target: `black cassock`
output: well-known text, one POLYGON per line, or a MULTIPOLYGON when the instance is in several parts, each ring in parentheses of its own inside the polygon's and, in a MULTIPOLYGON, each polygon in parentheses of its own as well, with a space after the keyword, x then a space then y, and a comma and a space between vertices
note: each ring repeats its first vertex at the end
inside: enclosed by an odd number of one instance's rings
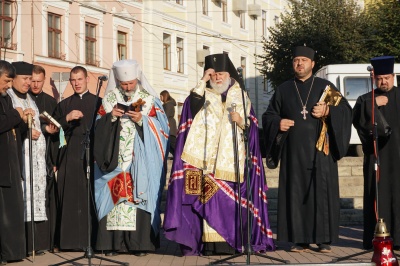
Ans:
MULTIPOLYGON (((74 94, 59 103, 54 112, 53 116, 62 126, 67 144, 59 150, 57 162, 58 173, 57 176, 57 185, 59 204, 56 233, 59 249, 86 249, 88 245, 88 212, 87 191, 88 179, 87 181, 86 160, 84 154, 85 147, 84 142, 87 130, 91 126, 93 118, 93 112, 98 109, 101 103, 101 98, 96 102, 96 96, 88 92, 81 96, 77 94, 74 94), (82 119, 66 122, 66 116, 73 110, 80 110, 83 114, 82 119)), ((91 217, 92 229, 96 230, 95 215, 93 214, 94 208, 92 200, 89 205, 91 217)), ((92 128, 90 144, 90 151, 93 151, 93 128, 92 128)), ((92 163, 89 164, 91 168, 90 173, 93 174, 92 167, 92 163)), ((92 155, 90 153, 90 162, 93 162, 92 155)), ((94 178, 90 177, 92 184, 94 178)))
MULTIPOLYGON (((51 135, 46 132, 44 128, 48 125, 45 121, 40 121, 42 134, 44 134, 46 141, 46 168, 47 172, 46 185, 46 215, 48 220, 46 221, 35 222, 35 250, 48 250, 53 248, 56 222, 56 183, 53 168, 56 164, 56 157, 58 150, 58 134, 51 135)), ((29 93, 35 101, 40 113, 44 111, 51 115, 52 115, 57 105, 56 99, 42 91, 42 92, 36 95, 29 91, 29 93)), ((26 222, 27 251, 32 252, 32 241, 31 222, 26 222)))
MULTIPOLYGON (((379 218, 384 218, 387 227, 390 232, 396 246, 400 246, 400 149, 400 93, 399 88, 394 87, 388 92, 383 92, 378 89, 375 90, 375 97, 380 96, 384 96, 388 97, 388 103, 384 106, 378 107, 375 103, 375 120, 377 124, 376 131, 378 135, 379 160, 380 164, 379 195, 379 218)), ((366 249, 371 248, 374 231, 377 220, 376 220, 374 203, 375 199, 375 172, 374 165, 375 161, 372 129, 372 91, 358 98, 353 111, 353 123, 358 132, 362 143, 364 155, 364 227, 363 244, 366 249)))
POLYGON ((0 96, 0 145, 1 149, 0 154, 0 243, 0 261, 19 260, 26 258, 24 214, 24 208, 22 188, 22 150, 21 133, 27 132, 27 125, 22 120, 18 112, 13 107, 10 96, 6 95, 5 97, 0 96))
POLYGON ((313 107, 319 100, 327 84, 336 89, 334 85, 328 81, 315 77, 311 77, 304 82, 295 79, 298 88, 297 92, 293 79, 281 84, 276 90, 265 113, 262 118, 265 137, 267 145, 267 167, 272 168, 277 167, 280 158, 280 166, 278 196, 278 230, 277 234, 278 240, 296 243, 327 243, 337 241, 338 237, 340 210, 337 160, 341 158, 346 154, 350 138, 352 112, 347 100, 343 98, 337 106, 331 106, 327 121, 329 137, 329 154, 326 155, 315 148, 322 126, 321 120, 310 116, 313 107), (290 119, 295 121, 293 126, 286 132, 279 131, 280 119, 290 119), (308 113, 303 120, 302 106, 299 93, 308 113))

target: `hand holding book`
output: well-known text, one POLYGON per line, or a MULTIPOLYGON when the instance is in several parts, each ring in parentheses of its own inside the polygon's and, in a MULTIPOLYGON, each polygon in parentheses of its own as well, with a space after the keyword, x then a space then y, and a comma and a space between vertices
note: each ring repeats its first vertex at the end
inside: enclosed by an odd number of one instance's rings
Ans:
POLYGON ((60 128, 61 126, 54 118, 45 111, 43 111, 40 115, 39 117, 41 121, 45 122, 45 123, 54 125, 55 127, 60 128))
MULTIPOLYGON (((322 127, 320 135, 316 145, 317 150, 322 151, 323 151, 325 155, 329 155, 329 143, 328 126, 325 120, 327 116, 325 116, 320 117, 320 118, 322 122, 322 127)), ((320 98, 319 102, 325 102, 327 106, 337 106, 340 102, 342 98, 342 96, 340 92, 334 89, 332 89, 328 84, 320 98)))

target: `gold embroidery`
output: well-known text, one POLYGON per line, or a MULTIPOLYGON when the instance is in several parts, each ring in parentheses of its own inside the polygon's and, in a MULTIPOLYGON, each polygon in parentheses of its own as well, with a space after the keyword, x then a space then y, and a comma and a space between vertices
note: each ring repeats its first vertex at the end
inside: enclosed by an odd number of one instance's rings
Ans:
POLYGON ((205 175, 203 180, 202 189, 202 193, 199 197, 199 199, 203 204, 207 203, 209 199, 217 193, 218 189, 218 185, 207 175, 205 175))
POLYGON ((186 170, 185 173, 185 193, 189 195, 201 195, 202 171, 200 170, 186 170))

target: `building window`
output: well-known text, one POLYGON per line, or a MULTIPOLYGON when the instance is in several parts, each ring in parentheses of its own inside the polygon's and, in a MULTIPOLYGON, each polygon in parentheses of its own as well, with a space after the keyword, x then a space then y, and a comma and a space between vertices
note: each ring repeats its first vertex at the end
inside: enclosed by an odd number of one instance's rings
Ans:
POLYGON ((89 23, 85 23, 85 42, 86 46, 85 48, 86 60, 86 64, 93 65, 97 65, 96 58, 96 41, 97 43, 96 36, 96 25, 89 23))
POLYGON ((244 12, 240 12, 240 27, 241 29, 245 29, 245 14, 244 12))
POLYGON ((1 22, 0 25, 0 35, 1 33, 0 39, 1 43, 1 47, 8 48, 12 48, 12 25, 13 21, 12 16, 12 9, 11 7, 12 3, 7 1, 1 1, 0 6, 1 4, 0 17, 1 22))
POLYGON ((178 4, 183 5, 183 0, 176 0, 176 4, 178 4))
POLYGON ((263 10, 262 11, 262 35, 265 36, 267 35, 267 11, 263 10))
POLYGON ((226 1, 221 1, 222 16, 223 22, 227 23, 228 21, 227 6, 227 5, 226 1))
POLYGON ((48 56, 51 57, 56 58, 60 58, 61 56, 61 16, 56 14, 48 13, 48 56))
POLYGON ((246 79, 246 57, 241 57, 241 62, 242 74, 242 78, 244 82, 246 79))
POLYGON ((177 54, 177 72, 180 73, 184 73, 184 42, 182 38, 177 37, 177 42, 176 46, 177 54))
POLYGON ((171 35, 163 33, 163 54, 164 70, 171 70, 171 35))
POLYGON ((117 42, 118 54, 118 59, 121 60, 127 59, 127 57, 126 36, 127 34, 123 32, 118 31, 118 38, 117 42))
POLYGON ((202 13, 203 15, 207 15, 208 17, 208 0, 202 0, 202 13))
POLYGON ((274 24, 277 25, 279 24, 279 17, 278 16, 274 16, 274 24))

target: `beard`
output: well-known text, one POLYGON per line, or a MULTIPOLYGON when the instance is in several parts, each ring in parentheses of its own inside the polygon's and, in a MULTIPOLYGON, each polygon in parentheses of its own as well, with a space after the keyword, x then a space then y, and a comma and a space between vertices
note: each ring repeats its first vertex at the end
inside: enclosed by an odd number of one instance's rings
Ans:
POLYGON ((134 89, 130 91, 127 91, 123 90, 120 86, 119 89, 122 94, 123 95, 129 97, 133 96, 138 87, 138 85, 136 85, 134 89))
POLYGON ((221 94, 225 92, 229 87, 231 79, 229 78, 228 78, 220 84, 217 83, 210 80, 210 84, 212 88, 213 89, 219 94, 221 94))

